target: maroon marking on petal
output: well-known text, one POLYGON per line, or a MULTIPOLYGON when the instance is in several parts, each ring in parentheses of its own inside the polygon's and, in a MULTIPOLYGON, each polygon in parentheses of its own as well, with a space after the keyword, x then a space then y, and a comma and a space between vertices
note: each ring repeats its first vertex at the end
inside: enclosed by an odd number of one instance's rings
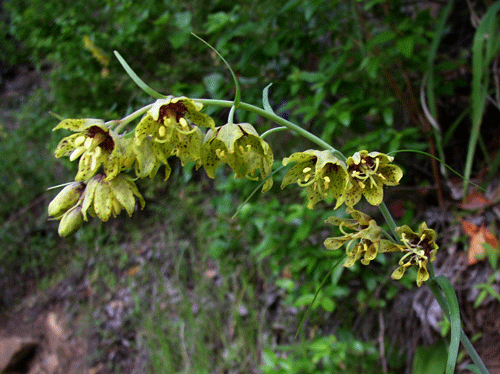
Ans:
POLYGON ((98 134, 100 134, 104 135, 104 139, 99 145, 103 151, 107 152, 109 153, 113 151, 115 144, 113 138, 109 135, 109 131, 106 131, 101 128, 97 126, 91 126, 91 127, 87 129, 86 134, 88 137, 93 138, 98 134))
POLYGON ((188 110, 186 106, 181 102, 177 102, 175 103, 170 103, 166 105, 161 106, 159 110, 159 113, 158 122, 162 123, 163 119, 165 117, 169 118, 171 114, 175 115, 176 121, 179 122, 180 118, 184 118, 185 114, 188 110))

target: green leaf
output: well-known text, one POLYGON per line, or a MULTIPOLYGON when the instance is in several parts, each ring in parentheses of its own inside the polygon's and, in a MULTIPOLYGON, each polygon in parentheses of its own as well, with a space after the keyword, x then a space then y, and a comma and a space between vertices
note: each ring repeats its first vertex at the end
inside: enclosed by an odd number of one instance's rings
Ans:
POLYGON ((414 47, 414 41, 413 36, 408 36, 398 40, 396 44, 398 49, 402 55, 409 59, 412 56, 414 47))
POLYGON ((271 114, 275 114, 269 102, 268 93, 270 86, 271 88, 272 83, 268 84, 263 90, 263 94, 262 99, 263 103, 263 107, 265 111, 271 114))
POLYGON ((442 374, 446 367, 447 350, 444 342, 440 342, 430 346, 421 346, 417 347, 413 360, 412 374, 442 374))
POLYGON ((449 309, 450 317, 451 333, 449 350, 447 363, 446 366, 446 374, 453 374, 455 369, 460 341, 460 314, 458 302, 455 292, 449 280, 444 276, 440 276, 435 278, 436 281, 442 289, 447 301, 449 309))
POLYGON ((138 86, 149 95, 156 99, 164 98, 168 97, 157 92, 150 87, 143 81, 141 80, 128 64, 119 53, 119 52, 115 50, 114 53, 120 63, 127 73, 138 86))

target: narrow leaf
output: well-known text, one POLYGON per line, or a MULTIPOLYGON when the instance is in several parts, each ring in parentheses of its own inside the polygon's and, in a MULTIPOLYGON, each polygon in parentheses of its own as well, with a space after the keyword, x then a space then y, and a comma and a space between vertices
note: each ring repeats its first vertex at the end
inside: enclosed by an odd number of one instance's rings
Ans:
POLYGON ((271 114, 275 114, 269 102, 268 95, 269 88, 271 87, 272 83, 268 84, 263 90, 263 107, 265 111, 271 114))
POLYGON ((153 97, 158 99, 162 98, 166 98, 166 96, 159 93, 154 90, 145 83, 145 82, 141 80, 128 64, 119 53, 119 52, 115 50, 114 53, 120 63, 127 73, 138 86, 149 95, 153 97))
POLYGON ((460 341, 460 314, 458 302, 455 292, 449 280, 444 276, 437 276, 435 279, 443 291, 448 304, 450 314, 449 321, 450 319, 451 331, 450 343, 446 370, 446 374, 453 374, 455 369, 460 341))

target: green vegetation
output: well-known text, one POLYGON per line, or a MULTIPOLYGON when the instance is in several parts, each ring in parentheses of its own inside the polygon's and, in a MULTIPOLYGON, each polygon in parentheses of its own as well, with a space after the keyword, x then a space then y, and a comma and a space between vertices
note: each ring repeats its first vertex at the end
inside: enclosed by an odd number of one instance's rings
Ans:
MULTIPOLYGON (((130 356, 146 353, 145 372, 183 372, 187 373, 240 372, 286 373, 381 372, 377 322, 367 323, 367 332, 352 331, 352 327, 390 307, 400 292, 413 288, 414 275, 396 283, 389 277, 396 261, 379 255, 370 266, 337 267, 329 273, 344 251, 327 251, 321 243, 337 229, 324 224, 332 201, 320 202, 315 210, 308 210, 303 191, 291 186, 281 192, 277 182, 267 194, 250 196, 257 184, 232 178, 227 169, 217 169, 217 184, 191 164, 184 168, 174 162, 170 181, 138 184, 148 202, 146 210, 102 224, 95 220, 72 239, 59 240, 55 222, 47 220, 46 206, 54 194, 47 187, 68 181, 77 171, 70 163, 56 161, 52 155, 58 140, 50 131, 58 122, 49 112, 64 118, 94 117, 109 120, 120 118, 153 101, 131 81, 111 52, 117 49, 141 78, 160 93, 229 100, 235 96, 230 74, 217 56, 189 33, 194 32, 215 47, 231 65, 241 84, 245 102, 262 105, 262 89, 272 83, 268 96, 274 110, 349 155, 363 148, 387 153, 403 149, 425 150, 470 177, 486 161, 490 166, 488 182, 498 169, 500 157, 492 152, 487 139, 492 132, 490 119, 483 119, 487 96, 495 98, 494 85, 487 80, 499 43, 483 44, 473 29, 458 29, 469 22, 470 10, 451 1, 432 9, 395 1, 279 1, 270 3, 260 0, 238 5, 224 0, 187 2, 171 1, 10 1, 1 3, 0 31, 6 44, 0 54, 1 82, 7 87, 9 72, 20 65, 33 67, 44 82, 21 101, 4 101, 0 118, 0 156, 4 167, 0 173, 1 269, 8 290, 32 277, 48 284, 61 277, 60 270, 88 281, 91 296, 72 308, 88 313, 91 331, 102 339, 94 361, 101 361, 117 345, 130 356), (122 302, 123 315, 119 324, 111 324, 108 311, 118 305, 115 300, 122 302), (456 154, 457 146, 470 150, 466 158, 456 154), (473 133, 461 131, 470 128, 469 111, 472 115, 473 133), (476 142, 482 152, 474 158, 476 142)), ((416 187, 437 186, 437 192, 429 194, 427 204, 443 203, 442 179, 449 178, 432 159, 400 153, 406 185, 416 187)), ((272 134, 276 159, 309 148, 303 139, 286 133, 272 134)), ((391 349, 391 337, 384 338, 388 372, 402 371, 404 350, 391 349)), ((389 195, 390 201, 401 202, 406 212, 397 223, 413 225, 419 212, 417 203, 389 195)), ((498 35, 498 4, 493 4, 478 32, 498 35)), ((270 127, 268 121, 251 113, 236 111, 237 120, 250 122, 262 133, 270 127)), ((425 347, 420 347, 413 364, 414 373, 425 371, 425 347)), ((446 360, 441 341, 431 361, 444 368, 446 360)), ((228 113, 210 106, 206 112, 222 124, 228 113)), ((119 360, 108 363, 112 372, 128 372, 119 360)), ((484 285, 479 303, 491 292, 492 277, 484 285)), ((16 300, 3 293, 2 309, 16 300)), ((279 170, 273 178, 281 182, 286 170, 279 170)), ((486 4, 475 12, 482 17, 488 10, 486 4)), ((21 297, 25 291, 16 288, 15 297, 21 297)), ((339 216, 348 217, 341 207, 339 216)))

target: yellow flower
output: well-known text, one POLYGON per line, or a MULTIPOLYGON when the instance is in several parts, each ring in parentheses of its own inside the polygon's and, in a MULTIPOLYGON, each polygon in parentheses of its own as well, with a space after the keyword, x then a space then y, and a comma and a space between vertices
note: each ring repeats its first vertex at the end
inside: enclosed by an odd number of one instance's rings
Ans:
POLYGON ((354 219, 337 218, 333 216, 328 218, 325 222, 338 226, 340 230, 344 235, 343 236, 327 238, 324 243, 326 248, 332 250, 340 248, 347 243, 346 249, 347 257, 343 266, 350 267, 359 259, 363 257, 361 261, 364 265, 368 265, 377 255, 380 252, 384 252, 387 245, 386 241, 381 239, 382 230, 370 216, 358 211, 348 209, 347 211, 354 219), (345 232, 344 227, 354 231, 352 232, 345 232))
POLYGON ((199 112, 203 106, 185 97, 171 98, 157 100, 135 128, 134 152, 138 161, 136 169, 138 176, 143 177, 147 176, 154 177, 160 165, 164 164, 166 168, 166 180, 170 174, 170 167, 167 160, 170 156, 174 155, 180 158, 183 165, 193 160, 201 167, 201 146, 204 136, 198 127, 214 128, 214 122, 208 115, 199 112))
POLYGON ((358 203, 363 195, 371 205, 381 205, 383 198, 383 185, 393 186, 398 184, 403 174, 401 168, 391 163, 394 158, 379 152, 370 152, 363 150, 356 153, 346 160, 349 179, 349 183, 346 190, 342 198, 346 205, 352 207, 358 203))
POLYGON ((86 184, 82 182, 74 182, 64 187, 49 204, 48 208, 48 212, 49 216, 52 216, 57 219, 60 219, 62 215, 72 208, 77 204, 81 197, 86 187, 86 184))
MULTIPOLYGON (((227 124, 208 131, 202 146, 202 163, 209 177, 214 179, 215 175, 215 169, 222 163, 228 164, 235 173, 235 177, 241 179, 245 177, 252 180, 259 180, 255 175, 255 170, 260 169, 261 180, 266 179, 271 173, 273 162, 273 154, 271 149, 267 143, 261 138, 253 126, 247 123, 239 124, 227 124)), ((273 183, 272 178, 268 178, 264 184, 262 192, 269 190, 273 183)))
POLYGON ((87 212, 92 216, 96 216, 103 221, 107 221, 112 214, 115 218, 124 208, 130 217, 135 209, 135 195, 139 200, 142 209, 145 205, 145 201, 139 192, 132 178, 124 174, 120 174, 111 180, 107 181, 102 174, 96 174, 88 183, 82 198, 82 211, 83 219, 87 222, 87 212))
MULTIPOLYGON (((307 150, 307 151, 295 153, 282 160, 285 166, 290 162, 297 163, 288 171, 283 180, 281 189, 291 183, 297 183, 300 187, 305 187, 308 201, 308 207, 312 209, 316 203, 323 200, 331 193, 337 199, 344 193, 347 182, 347 173, 345 164, 334 156, 328 151, 307 150)), ((342 204, 338 199, 335 209, 342 204)))
POLYGON ((429 274, 427 269, 427 265, 429 261, 433 262, 436 257, 436 253, 438 246, 435 242, 436 234, 434 230, 428 229, 426 224, 424 221, 420 226, 417 233, 413 232, 409 226, 405 225, 401 227, 397 230, 403 244, 401 245, 394 245, 401 251, 407 253, 399 260, 399 266, 392 274, 392 278, 397 280, 402 278, 406 270, 412 266, 418 266, 417 279, 417 285, 420 287, 422 283, 429 279, 429 274))
POLYGON ((87 180, 96 174, 102 164, 107 181, 113 178, 122 170, 122 162, 123 148, 120 144, 122 138, 108 128, 102 120, 94 119, 67 119, 60 122, 53 130, 64 128, 76 132, 75 134, 63 138, 59 143, 55 151, 55 155, 57 158, 65 156, 69 156, 70 162, 80 158, 78 172, 75 178, 78 182, 87 180))

